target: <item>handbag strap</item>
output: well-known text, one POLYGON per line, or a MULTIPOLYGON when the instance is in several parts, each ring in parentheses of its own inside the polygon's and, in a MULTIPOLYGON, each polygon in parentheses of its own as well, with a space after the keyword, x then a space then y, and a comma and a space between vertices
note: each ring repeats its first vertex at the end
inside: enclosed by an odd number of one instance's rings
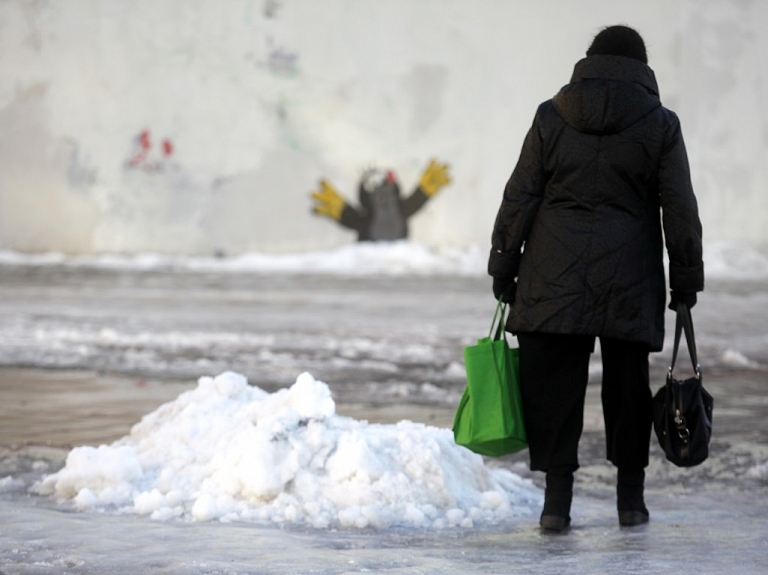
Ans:
POLYGON ((506 304, 502 302, 501 298, 497 301, 497 306, 493 318, 489 334, 489 338, 493 338, 494 341, 504 338, 506 341, 505 320, 506 304), (495 334, 494 331, 494 326, 496 326, 495 334))
POLYGON ((670 377, 671 376, 675 365, 682 331, 685 332, 686 341, 693 369, 697 379, 701 379, 701 368, 697 359, 697 353, 691 312, 687 305, 680 303, 677 307, 674 344, 671 364, 669 370, 670 377))

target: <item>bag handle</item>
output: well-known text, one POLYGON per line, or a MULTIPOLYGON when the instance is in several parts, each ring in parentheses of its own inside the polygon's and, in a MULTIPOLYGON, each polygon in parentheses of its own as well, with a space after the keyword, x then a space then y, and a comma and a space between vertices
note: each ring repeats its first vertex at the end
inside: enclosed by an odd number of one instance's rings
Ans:
POLYGON ((686 342, 695 375, 697 380, 701 380, 701 367, 697 360, 697 353, 691 312, 687 305, 679 303, 677 307, 674 344, 671 364, 669 368, 669 376, 671 377, 675 365, 681 336, 681 331, 685 331, 686 342))
POLYGON ((499 298, 491 325, 488 338, 493 338, 493 341, 499 340, 503 338, 506 340, 506 333, 504 328, 505 320, 504 320, 507 304, 502 302, 501 298, 499 298), (495 335, 494 332, 494 326, 496 326, 495 335))

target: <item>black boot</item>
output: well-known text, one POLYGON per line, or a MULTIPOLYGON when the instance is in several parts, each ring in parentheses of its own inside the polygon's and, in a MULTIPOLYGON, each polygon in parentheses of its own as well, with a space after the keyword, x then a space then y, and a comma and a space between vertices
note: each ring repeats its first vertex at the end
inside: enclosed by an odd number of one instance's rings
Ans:
POLYGON ((572 470, 552 469, 547 472, 544 507, 540 519, 540 525, 544 530, 553 531, 562 531, 569 527, 571 519, 569 514, 572 500, 573 474, 572 470))
POLYGON ((637 470, 618 469, 617 492, 617 503, 619 522, 621 526, 635 526, 649 522, 649 513, 644 502, 644 483, 645 473, 643 469, 637 470))

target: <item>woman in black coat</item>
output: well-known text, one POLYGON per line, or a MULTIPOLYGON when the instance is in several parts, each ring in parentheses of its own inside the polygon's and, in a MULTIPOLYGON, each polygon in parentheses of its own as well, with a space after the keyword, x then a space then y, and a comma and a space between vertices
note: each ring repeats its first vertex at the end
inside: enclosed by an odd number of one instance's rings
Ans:
POLYGON ((618 468, 617 505, 622 526, 648 522, 649 514, 643 499, 644 469, 648 463, 652 410, 648 374, 648 354, 662 349, 664 333, 665 281, 662 243, 667 242, 672 310, 680 301, 692 306, 703 287, 701 227, 679 120, 675 114, 661 105, 654 73, 648 66, 644 41, 634 29, 614 25, 601 31, 575 69, 571 80, 555 97, 539 106, 517 164, 507 184, 493 232, 489 268, 495 296, 512 305, 506 328, 517 335, 520 347, 521 388, 532 470, 546 471, 545 503, 540 522, 545 529, 561 530, 569 526, 573 473, 578 467, 577 450, 582 428, 589 359, 596 337, 600 338, 603 366, 602 398, 606 432, 607 458, 618 468))

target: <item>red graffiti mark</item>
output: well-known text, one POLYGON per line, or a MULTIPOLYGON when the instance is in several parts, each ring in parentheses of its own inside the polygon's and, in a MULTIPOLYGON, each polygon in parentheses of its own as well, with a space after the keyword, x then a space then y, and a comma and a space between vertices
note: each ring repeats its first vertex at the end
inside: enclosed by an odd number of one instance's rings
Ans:
POLYGON ((143 130, 138 137, 139 144, 143 150, 147 150, 151 149, 150 134, 149 130, 143 130))
POLYGON ((135 168, 140 168, 145 171, 154 172, 165 169, 165 165, 164 160, 170 158, 174 153, 174 143, 168 138, 163 139, 160 146, 162 158, 156 152, 152 158, 152 143, 150 130, 145 129, 136 136, 134 140, 134 152, 127 162, 128 167, 135 168))
POLYGON ((143 130, 135 139, 136 145, 137 148, 133 155, 128 162, 128 166, 135 167, 141 164, 146 158, 151 147, 150 134, 149 130, 143 130))
POLYGON ((140 151, 135 154, 128 160, 128 166, 135 167, 142 163, 146 158, 146 151, 140 151))

